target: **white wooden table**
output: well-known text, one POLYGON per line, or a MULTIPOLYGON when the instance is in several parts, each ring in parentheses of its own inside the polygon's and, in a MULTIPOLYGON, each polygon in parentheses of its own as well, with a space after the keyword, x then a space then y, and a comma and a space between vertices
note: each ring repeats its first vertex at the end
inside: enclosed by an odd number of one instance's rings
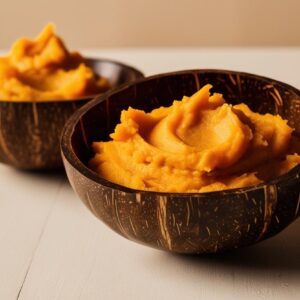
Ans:
MULTIPOLYGON (((0 164, 0 300, 12 299, 35 300, 59 299, 63 300, 74 299, 152 299, 244 299, 300 299, 300 219, 276 237, 257 245, 237 252, 214 256, 191 257, 172 255, 135 244, 117 235, 95 218, 83 205, 74 193, 64 175, 21 172, 0 164)), ((87 55, 105 57, 120 60, 140 68, 146 75, 173 70, 197 68, 217 68, 243 70, 279 79, 300 88, 300 48, 281 49, 140 49, 85 51, 87 55)))

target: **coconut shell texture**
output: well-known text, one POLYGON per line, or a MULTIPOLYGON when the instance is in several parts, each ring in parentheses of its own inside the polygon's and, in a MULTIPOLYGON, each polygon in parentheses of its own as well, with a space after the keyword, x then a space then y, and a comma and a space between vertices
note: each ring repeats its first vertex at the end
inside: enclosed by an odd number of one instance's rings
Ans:
POLYGON ((158 107, 171 105, 174 99, 180 99, 185 95, 190 95, 207 83, 211 83, 216 91, 222 93, 227 101, 234 104, 245 101, 254 111, 262 113, 279 113, 298 131, 300 130, 300 91, 286 84, 270 79, 246 73, 216 70, 195 70, 170 73, 149 77, 100 97, 81 108, 68 122, 63 132, 61 144, 66 172, 73 188, 92 213, 119 234, 129 239, 155 248, 178 253, 212 253, 250 245, 270 237, 281 231, 299 216, 300 206, 300 166, 296 167, 288 173, 270 182, 251 187, 208 193, 161 193, 133 190, 107 181, 89 169, 86 164, 93 154, 90 147, 92 141, 107 140, 109 135, 119 121, 121 111, 129 106, 148 111, 158 107))
MULTIPOLYGON (((0 101, 0 162, 22 169, 55 169, 63 167, 60 152, 59 141, 62 129, 68 118, 80 107, 92 99, 92 97, 86 97, 82 99, 38 102, 30 102, 26 101, 22 102, 6 101, 0 101)), ((133 68, 114 61, 95 59, 89 59, 88 64, 94 69, 97 74, 107 77, 113 89, 127 82, 133 81, 144 76, 141 72, 133 68)))

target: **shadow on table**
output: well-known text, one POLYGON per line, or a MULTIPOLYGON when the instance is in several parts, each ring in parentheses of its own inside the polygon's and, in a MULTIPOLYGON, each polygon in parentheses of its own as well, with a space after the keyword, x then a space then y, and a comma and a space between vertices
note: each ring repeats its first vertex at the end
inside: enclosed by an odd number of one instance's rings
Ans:
POLYGON ((300 221, 299 219, 292 224, 277 236, 253 246, 236 250, 232 252, 210 255, 172 255, 174 259, 195 265, 210 265, 227 268, 226 267, 237 270, 255 270, 257 272, 272 271, 276 272, 287 271, 292 273, 300 278, 300 221))
POLYGON ((65 172, 64 168, 57 169, 41 170, 28 170, 18 169, 7 165, 1 164, 0 165, 0 171, 3 170, 7 176, 13 176, 26 177, 34 179, 49 180, 56 179, 61 180, 66 179, 67 181, 67 176, 65 172))
POLYGON ((188 299, 287 299, 298 299, 298 293, 300 278, 300 218, 277 236, 253 246, 225 253, 210 255, 179 255, 162 252, 149 250, 146 261, 143 255, 140 261, 144 266, 151 279, 153 286, 159 286, 163 284, 165 290, 175 296, 171 299, 187 299, 186 292, 189 296, 188 299))

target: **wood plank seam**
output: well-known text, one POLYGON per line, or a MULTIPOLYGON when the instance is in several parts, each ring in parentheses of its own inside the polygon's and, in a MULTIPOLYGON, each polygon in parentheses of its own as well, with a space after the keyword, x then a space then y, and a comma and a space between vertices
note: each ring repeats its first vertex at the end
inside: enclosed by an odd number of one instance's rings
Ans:
POLYGON ((57 200, 61 190, 63 186, 66 181, 64 177, 60 182, 59 184, 53 200, 53 202, 50 208, 44 223, 35 248, 33 252, 32 251, 32 256, 31 258, 25 274, 19 290, 17 295, 16 300, 19 300, 28 275, 35 257, 35 255, 39 246, 44 233, 48 223, 50 217, 54 208, 55 204, 55 203, 57 200))

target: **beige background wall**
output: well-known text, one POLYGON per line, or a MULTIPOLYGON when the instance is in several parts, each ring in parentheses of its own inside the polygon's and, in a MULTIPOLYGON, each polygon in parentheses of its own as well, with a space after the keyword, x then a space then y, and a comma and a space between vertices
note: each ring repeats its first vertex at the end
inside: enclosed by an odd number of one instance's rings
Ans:
POLYGON ((52 0, 0 0, 0 48, 8 48, 15 39, 20 36, 35 36, 48 21, 52 21, 56 24, 58 33, 63 36, 71 48, 112 47, 157 46, 300 46, 300 0, 187 0, 183 1, 177 0, 86 0, 74 1, 52 0))

